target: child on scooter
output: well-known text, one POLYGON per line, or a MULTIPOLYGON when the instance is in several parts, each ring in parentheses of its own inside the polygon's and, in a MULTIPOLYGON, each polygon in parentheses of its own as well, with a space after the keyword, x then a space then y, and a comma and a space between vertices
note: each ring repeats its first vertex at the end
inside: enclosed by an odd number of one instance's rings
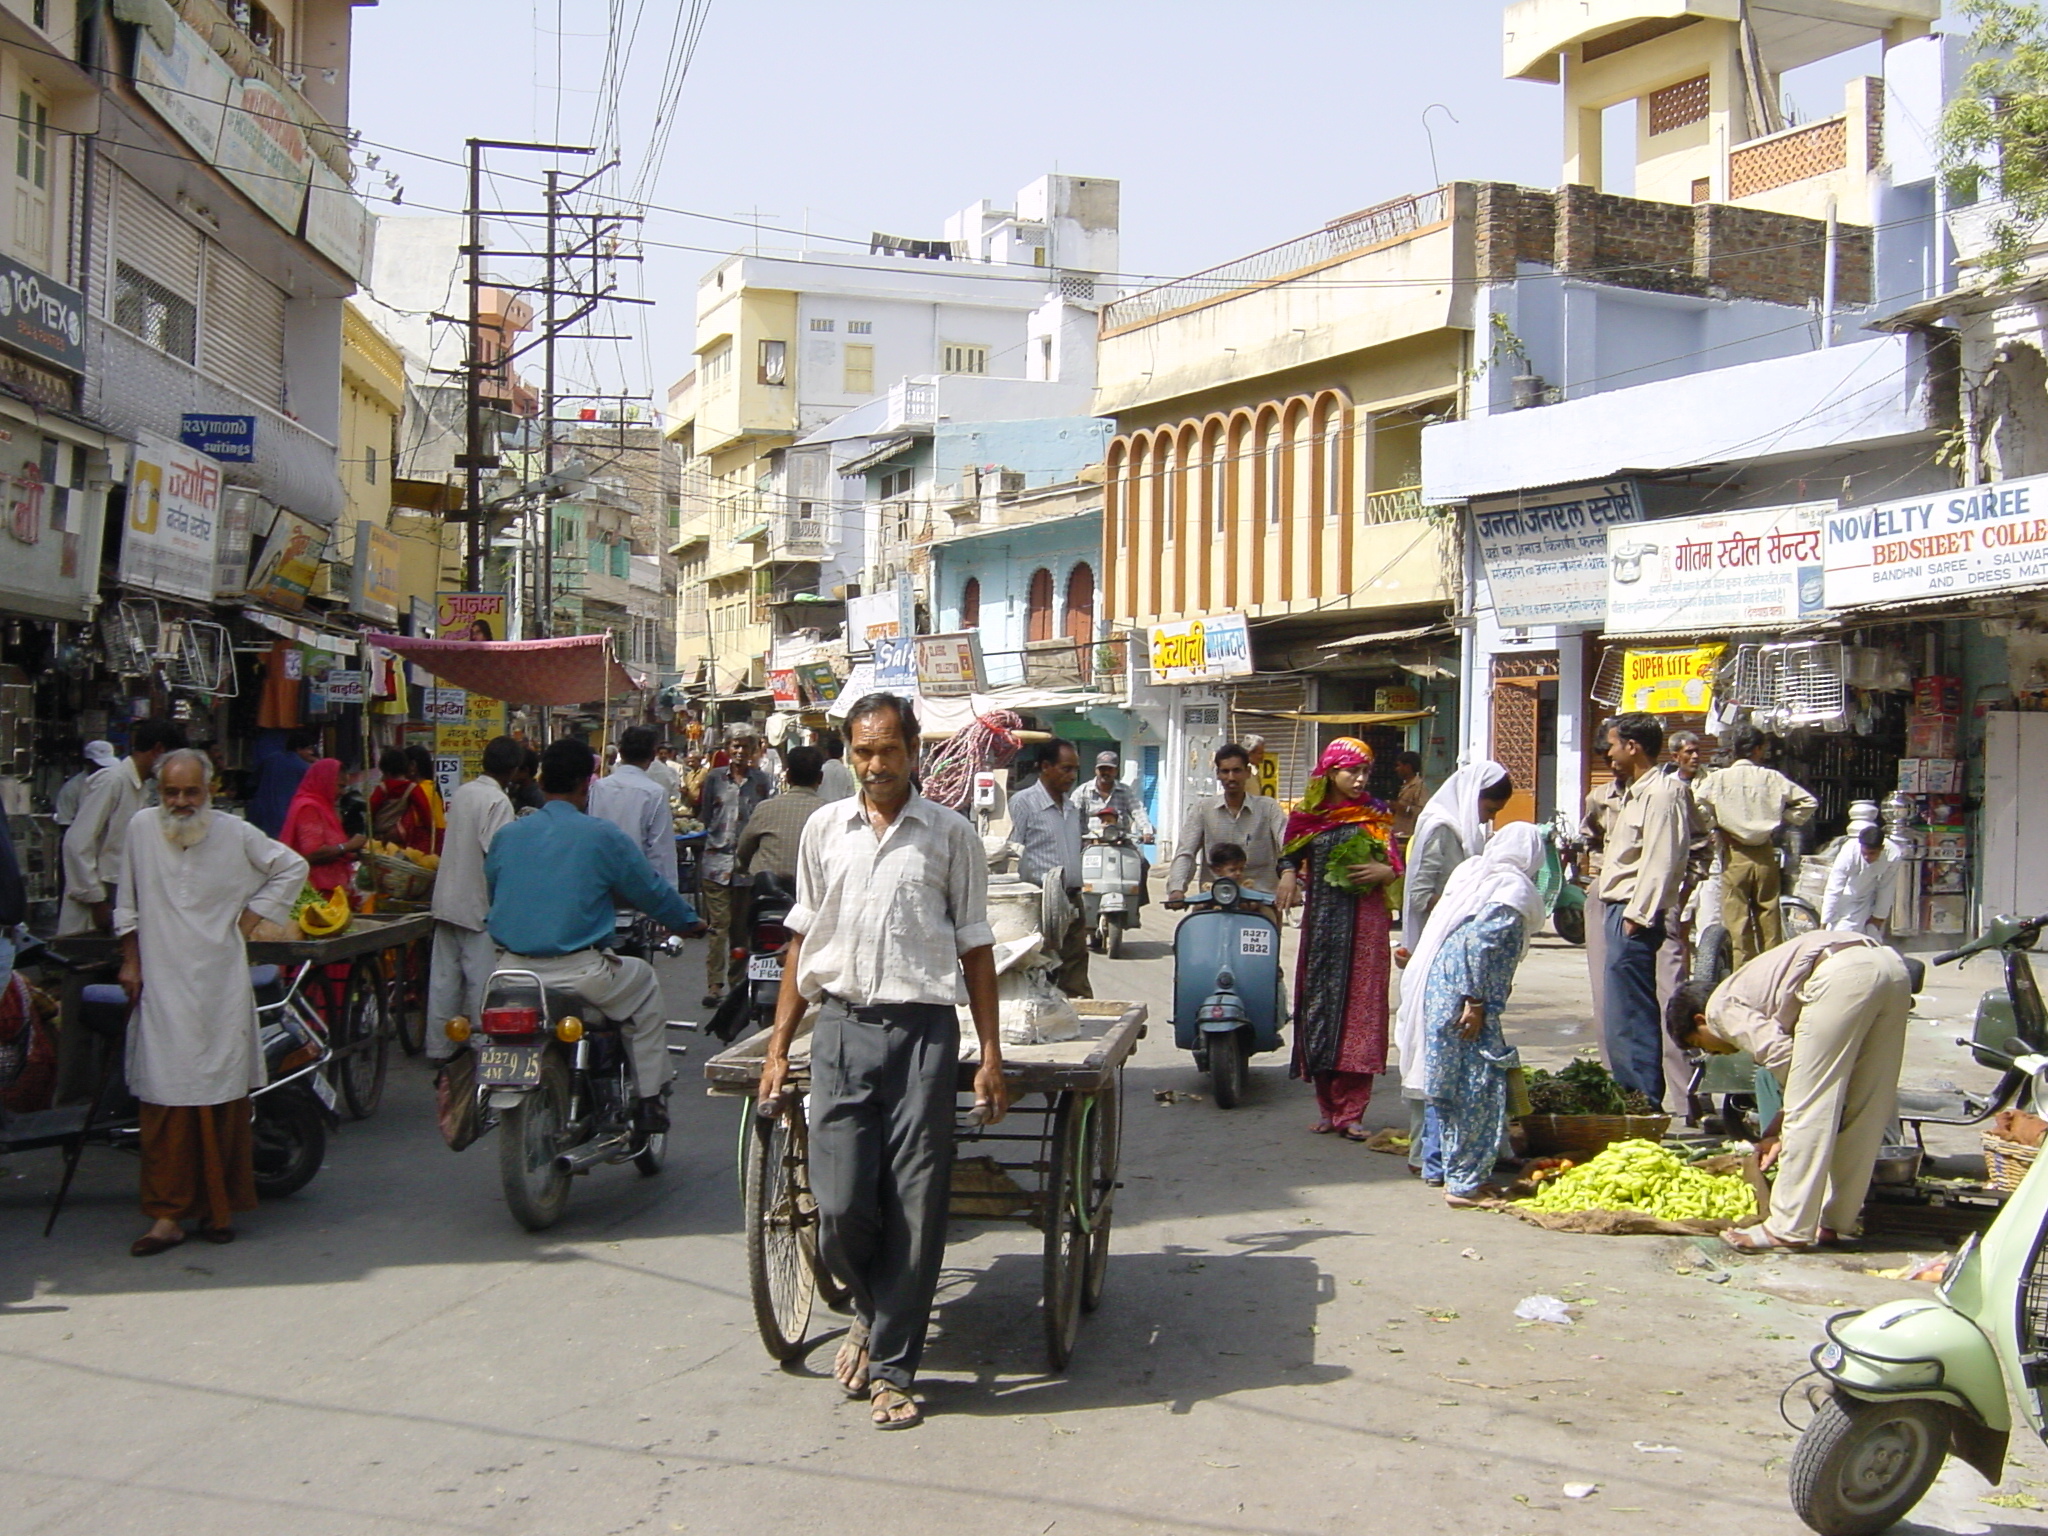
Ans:
MULTIPOLYGON (((1232 843, 1219 843, 1209 850, 1209 881, 1212 886, 1216 881, 1227 879, 1237 882, 1241 889, 1248 889, 1244 884, 1248 855, 1242 846, 1232 843)), ((1240 907, 1267 917, 1278 923, 1277 911, 1270 902, 1240 901, 1240 907)))

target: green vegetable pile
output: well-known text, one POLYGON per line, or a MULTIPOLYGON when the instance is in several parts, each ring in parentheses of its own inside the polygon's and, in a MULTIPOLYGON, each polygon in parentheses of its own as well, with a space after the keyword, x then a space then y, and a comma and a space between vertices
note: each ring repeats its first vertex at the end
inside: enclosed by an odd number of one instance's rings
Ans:
POLYGON ((1635 1089, 1624 1091, 1599 1060, 1581 1057, 1557 1074, 1539 1069, 1530 1074, 1527 1087, 1533 1113, 1571 1115, 1652 1115, 1659 1112, 1647 1097, 1635 1089))
POLYGON ((1756 1201, 1750 1184, 1739 1174, 1712 1174, 1691 1165, 1653 1141, 1631 1140, 1613 1144, 1584 1164, 1558 1176, 1533 1197, 1517 1203, 1528 1209, 1551 1212, 1633 1210, 1664 1220, 1715 1218, 1740 1221, 1756 1215, 1756 1201))

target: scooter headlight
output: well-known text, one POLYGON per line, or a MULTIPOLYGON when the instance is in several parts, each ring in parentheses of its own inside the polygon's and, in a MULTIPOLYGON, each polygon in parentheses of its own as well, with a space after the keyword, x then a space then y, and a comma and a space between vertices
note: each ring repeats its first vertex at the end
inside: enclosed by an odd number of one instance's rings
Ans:
POLYGON ((1823 1371, 1830 1372, 1838 1370, 1844 1362, 1845 1352, 1840 1344, 1830 1342, 1821 1347, 1814 1356, 1814 1364, 1823 1371))

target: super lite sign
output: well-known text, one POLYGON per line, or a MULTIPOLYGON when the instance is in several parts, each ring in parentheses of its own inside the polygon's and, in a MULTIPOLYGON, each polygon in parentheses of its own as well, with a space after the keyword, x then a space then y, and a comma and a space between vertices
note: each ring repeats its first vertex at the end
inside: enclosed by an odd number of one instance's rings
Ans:
POLYGON ((2048 582, 2048 476, 2037 476, 1846 510, 1825 520, 1825 598, 1828 608, 1845 608, 2038 585, 2048 582))

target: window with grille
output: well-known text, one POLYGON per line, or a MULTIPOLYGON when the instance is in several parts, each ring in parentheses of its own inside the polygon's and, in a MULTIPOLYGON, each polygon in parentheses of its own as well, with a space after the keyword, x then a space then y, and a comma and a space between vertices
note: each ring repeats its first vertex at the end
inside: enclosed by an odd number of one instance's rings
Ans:
POLYGON ((1654 136, 1703 121, 1708 117, 1710 102, 1710 79, 1706 74, 1652 92, 1649 97, 1649 133, 1654 136))
POLYGON ((702 370, 703 386, 707 395, 719 393, 731 386, 733 360, 731 342, 726 340, 704 355, 702 370))
POLYGON ((847 335, 872 335, 873 327, 872 321, 860 320, 849 320, 847 327, 847 335))
POLYGON ((942 371, 949 374, 961 374, 982 375, 988 373, 988 346, 948 343, 942 347, 942 371))
POLYGON ((821 333, 831 333, 835 331, 837 321, 829 318, 812 318, 809 323, 809 328, 812 332, 821 333))
POLYGON ((377 476, 378 456, 376 448, 373 444, 365 449, 364 478, 366 482, 373 485, 377 483, 377 476))
POLYGON ((874 394, 874 345, 848 342, 843 347, 843 390, 847 394, 868 395, 874 394))
POLYGON ((196 305, 123 262, 116 262, 114 323, 154 347, 191 365, 196 362, 196 305))

